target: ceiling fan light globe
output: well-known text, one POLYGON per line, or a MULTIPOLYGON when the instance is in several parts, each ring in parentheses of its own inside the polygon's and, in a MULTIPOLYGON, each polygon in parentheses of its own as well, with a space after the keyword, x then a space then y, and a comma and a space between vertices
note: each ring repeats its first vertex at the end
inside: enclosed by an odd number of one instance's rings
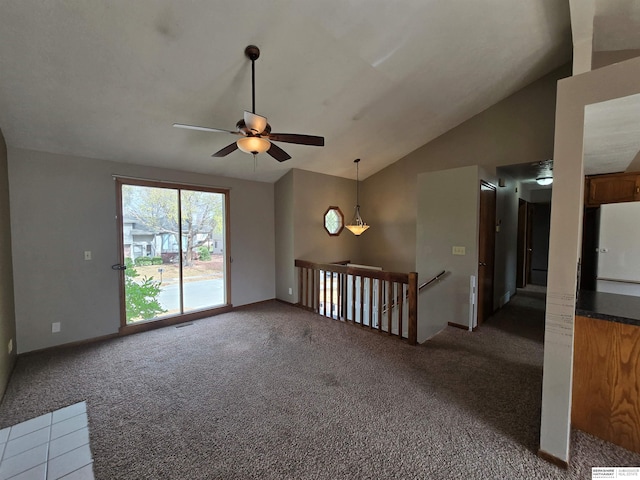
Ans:
POLYGON ((267 139, 255 136, 249 136, 247 137, 243 137, 237 140, 237 145, 240 150, 246 153, 255 154, 263 153, 267 151, 271 147, 271 143, 267 139))

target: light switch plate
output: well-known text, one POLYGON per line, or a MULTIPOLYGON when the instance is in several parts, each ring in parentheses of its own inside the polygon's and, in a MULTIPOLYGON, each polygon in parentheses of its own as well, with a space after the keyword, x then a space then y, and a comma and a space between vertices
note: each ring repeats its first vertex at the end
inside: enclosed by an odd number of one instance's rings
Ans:
POLYGON ((466 255, 466 247, 462 246, 453 246, 452 249, 452 254, 455 255, 466 255))
POLYGON ((91 251, 85 251, 84 254, 84 259, 87 260, 87 261, 92 259, 92 255, 91 251))

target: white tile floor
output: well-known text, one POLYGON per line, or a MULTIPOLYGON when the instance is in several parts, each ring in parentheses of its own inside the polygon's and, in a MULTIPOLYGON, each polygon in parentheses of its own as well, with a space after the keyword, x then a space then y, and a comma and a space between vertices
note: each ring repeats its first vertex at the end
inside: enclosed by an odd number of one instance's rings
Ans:
POLYGON ((93 480, 93 461, 89 444, 88 420, 85 402, 81 402, 1 430, 0 431, 0 480, 93 480))

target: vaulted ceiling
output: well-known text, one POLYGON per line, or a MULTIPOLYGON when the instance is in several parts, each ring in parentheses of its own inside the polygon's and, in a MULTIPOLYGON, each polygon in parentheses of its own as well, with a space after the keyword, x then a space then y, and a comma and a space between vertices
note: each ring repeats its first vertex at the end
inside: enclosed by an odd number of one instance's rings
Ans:
POLYGON ((339 176, 354 178, 353 158, 363 158, 359 178, 369 176, 568 61, 572 55, 569 2, 561 0, 457 0, 349 0, 282 0, 229 2, 158 0, 91 2, 73 1, 9 0, 0 7, 0 125, 8 146, 273 182, 292 167, 339 176), (263 53, 256 63, 256 112, 267 117, 274 131, 325 136, 326 147, 279 144, 294 158, 282 164, 263 154, 256 159, 237 151, 224 158, 211 158, 211 154, 234 140, 230 135, 173 129, 174 122, 233 129, 245 110, 251 110, 251 68, 243 49, 250 44, 258 45, 263 53))

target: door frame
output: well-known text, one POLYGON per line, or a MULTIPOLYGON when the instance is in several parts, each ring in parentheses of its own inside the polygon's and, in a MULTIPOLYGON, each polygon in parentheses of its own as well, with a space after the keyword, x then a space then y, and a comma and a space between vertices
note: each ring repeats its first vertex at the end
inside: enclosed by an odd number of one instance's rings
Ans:
POLYGON ((530 283, 531 277, 532 237, 532 230, 533 206, 534 205, 519 197, 518 215, 517 246, 516 288, 524 288, 530 283))
POLYGON ((496 221, 496 204, 497 196, 496 187, 485 180, 481 180, 479 191, 478 264, 477 287, 477 310, 476 327, 479 327, 493 312, 494 298, 495 243, 496 221), (491 201, 491 205, 487 205, 483 191, 492 191, 491 201), (490 281, 485 281, 485 276, 490 273, 490 281), (488 256, 483 257, 485 249, 488 256))
POLYGON ((224 234, 224 261, 225 293, 226 303, 216 307, 168 316, 155 320, 146 320, 131 324, 126 324, 125 283, 125 274, 124 269, 118 269, 119 279, 120 327, 119 334, 130 334, 187 322, 228 312, 234 308, 231 299, 231 275, 230 216, 229 189, 175 182, 143 179, 114 175, 116 194, 117 213, 115 218, 117 227, 117 238, 119 266, 124 266, 125 262, 124 253, 122 211, 122 185, 129 185, 186 190, 224 194, 224 219, 225 223, 224 234))

